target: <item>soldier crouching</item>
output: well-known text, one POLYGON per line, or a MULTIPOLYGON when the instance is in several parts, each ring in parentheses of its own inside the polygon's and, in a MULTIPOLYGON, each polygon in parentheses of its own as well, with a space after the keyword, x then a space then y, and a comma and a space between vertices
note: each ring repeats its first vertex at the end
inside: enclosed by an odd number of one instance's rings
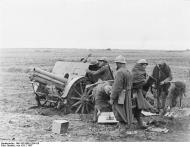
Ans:
POLYGON ((172 82, 171 81, 170 86, 168 90, 168 92, 167 99, 166 97, 168 104, 167 102, 168 108, 169 109, 177 106, 181 107, 182 105, 182 100, 184 96, 185 98, 186 94, 186 87, 185 83, 180 81, 175 81, 177 82, 172 82))
POLYGON ((111 86, 112 82, 110 81, 101 81, 103 82, 99 84, 93 89, 93 93, 95 100, 95 107, 93 121, 96 122, 97 122, 98 116, 99 116, 101 112, 111 112, 112 110, 110 103, 109 104, 110 98, 111 88, 112 88, 111 86))

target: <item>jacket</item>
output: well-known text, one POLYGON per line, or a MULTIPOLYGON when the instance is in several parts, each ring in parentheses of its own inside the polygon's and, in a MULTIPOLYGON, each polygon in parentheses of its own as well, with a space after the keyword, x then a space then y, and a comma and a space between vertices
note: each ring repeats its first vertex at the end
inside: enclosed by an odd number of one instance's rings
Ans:
POLYGON ((114 101, 118 101, 119 96, 122 90, 127 88, 130 89, 131 89, 132 83, 132 74, 128 71, 126 67, 121 67, 121 68, 117 70, 114 82, 112 88, 112 90, 110 98, 111 99, 114 101))

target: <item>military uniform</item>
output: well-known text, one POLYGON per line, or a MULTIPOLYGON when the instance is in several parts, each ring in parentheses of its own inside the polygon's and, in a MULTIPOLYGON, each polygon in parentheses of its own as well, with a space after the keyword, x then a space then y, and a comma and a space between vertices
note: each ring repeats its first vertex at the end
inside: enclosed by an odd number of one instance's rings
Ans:
MULTIPOLYGON (((170 92, 168 92, 167 101, 167 106, 169 106, 171 108, 176 106, 177 104, 178 96, 181 100, 182 99, 186 92, 186 87, 185 83, 180 81, 175 81, 177 82, 171 83, 171 85, 168 91, 170 92)), ((179 102, 179 103, 181 107, 181 102, 179 102)))
MULTIPOLYGON (((168 94, 168 90, 170 86, 170 83, 167 83, 172 80, 173 77, 172 76, 171 70, 169 66, 164 62, 160 64, 159 65, 159 83, 163 82, 163 81, 165 82, 161 85, 159 85, 158 90, 158 97, 160 97, 159 100, 161 99, 162 100, 162 104, 160 108, 165 109, 166 98, 168 94)), ((160 107, 160 104, 159 105, 160 107)))
POLYGON ((172 79, 172 75, 170 67, 165 63, 161 63, 163 64, 159 64, 160 78, 160 82, 167 79, 167 77, 170 82, 172 79))
POLYGON ((94 82, 97 82, 98 79, 100 79, 104 81, 111 80, 113 80, 112 74, 112 70, 111 72, 109 65, 107 64, 101 67, 101 68, 96 71, 94 71, 88 70, 87 72, 88 74, 93 76, 95 80, 94 82))
POLYGON ((106 81, 105 83, 98 84, 93 90, 93 94, 95 101, 95 105, 94 114, 93 121, 96 122, 98 118, 98 112, 108 112, 112 111, 111 104, 110 106, 109 99, 110 101, 110 96, 109 92, 111 88, 111 85, 109 91, 107 91, 106 86, 110 86, 109 85, 106 81))
POLYGON ((93 95, 95 99, 95 108, 103 112, 110 111, 111 111, 110 104, 109 105, 110 96, 107 92, 106 94, 105 87, 106 86, 109 84, 105 83, 100 83, 102 84, 98 84, 97 87, 96 86, 93 90, 93 95))
POLYGON ((134 86, 133 87, 137 88, 138 87, 142 87, 145 83, 147 74, 146 73, 145 69, 143 69, 141 64, 138 63, 133 67, 132 71, 133 77, 133 84, 134 86))
POLYGON ((87 77, 88 81, 92 84, 96 82, 97 81, 99 80, 94 76, 93 75, 90 71, 98 71, 96 70, 100 69, 99 65, 97 60, 93 60, 91 61, 86 73, 85 77, 87 77))
POLYGON ((153 108, 149 102, 144 98, 146 94, 143 94, 143 87, 146 83, 146 70, 141 67, 143 66, 139 63, 138 63, 133 67, 132 71, 133 79, 133 93, 136 93, 137 101, 137 105, 138 109, 141 109, 137 111, 140 111, 142 109, 146 110, 153 109, 153 108))
POLYGON ((122 122, 127 123, 127 116, 128 114, 126 112, 127 107, 124 102, 124 104, 118 104, 118 99, 120 94, 123 89, 131 89, 132 83, 132 77, 131 73, 126 69, 128 68, 121 67, 116 73, 115 79, 112 87, 112 90, 110 98, 111 100, 112 98, 113 102, 112 108, 116 118, 119 122, 122 122))

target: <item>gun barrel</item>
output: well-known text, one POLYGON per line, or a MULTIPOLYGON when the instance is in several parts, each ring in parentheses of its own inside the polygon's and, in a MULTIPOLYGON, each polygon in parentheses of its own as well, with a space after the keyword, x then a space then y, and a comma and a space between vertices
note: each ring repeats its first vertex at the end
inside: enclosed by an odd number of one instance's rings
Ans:
POLYGON ((51 78, 61 82, 66 83, 67 81, 68 80, 63 77, 65 76, 57 75, 56 75, 52 73, 50 73, 46 71, 42 70, 38 68, 35 68, 33 69, 34 73, 38 73, 42 75, 44 75, 51 78))
POLYGON ((38 75, 34 74, 36 75, 33 75, 32 81, 33 79, 34 81, 48 85, 52 85, 52 84, 56 86, 57 88, 64 89, 64 88, 66 84, 51 78, 43 75, 38 75))

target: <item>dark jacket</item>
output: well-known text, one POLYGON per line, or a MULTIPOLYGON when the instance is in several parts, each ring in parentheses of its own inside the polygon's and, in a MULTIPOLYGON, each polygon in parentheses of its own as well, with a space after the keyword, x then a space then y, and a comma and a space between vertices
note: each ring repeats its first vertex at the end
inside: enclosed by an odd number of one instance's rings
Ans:
POLYGON ((171 81, 172 79, 172 75, 170 67, 165 63, 161 64, 159 66, 160 71, 159 69, 160 73, 160 79, 161 77, 160 82, 168 78, 168 81, 171 81))
POLYGON ((111 80, 113 80, 112 71, 111 72, 110 67, 108 64, 102 67, 96 71, 90 71, 90 70, 87 72, 93 75, 95 79, 100 79, 104 81, 111 80))

